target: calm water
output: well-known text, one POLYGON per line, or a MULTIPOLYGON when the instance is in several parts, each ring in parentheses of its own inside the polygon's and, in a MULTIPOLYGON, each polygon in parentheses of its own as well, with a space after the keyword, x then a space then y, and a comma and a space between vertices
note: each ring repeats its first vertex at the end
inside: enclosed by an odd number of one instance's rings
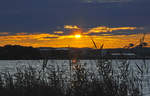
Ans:
MULTIPOLYGON (((41 60, 1 60, 0 63, 0 72, 5 72, 10 71, 8 72, 14 73, 16 71, 16 67, 20 67, 20 68, 25 66, 29 66, 30 65, 36 68, 41 68, 43 63, 43 61, 41 60)), ((150 86, 149 88, 150 84, 150 60, 144 60, 146 61, 140 60, 129 60, 126 62, 128 62, 130 66, 130 69, 134 70, 132 71, 138 73, 138 71, 137 64, 140 68, 144 69, 144 80, 145 80, 143 84, 143 88, 145 96, 150 96, 150 86)), ((54 65, 56 67, 64 68, 65 70, 69 70, 69 60, 48 60, 48 64, 54 65)), ((90 71, 94 72, 97 67, 96 66, 96 62, 98 61, 94 60, 80 60, 80 63, 84 65, 85 65, 86 69, 90 70, 90 71)), ((114 68, 117 68, 118 66, 122 61, 123 60, 115 60, 111 61, 113 62, 112 64, 114 68)), ((117 70, 116 71, 117 73, 117 70)))
MULTIPOLYGON (((24 66, 28 66, 30 65, 36 68, 40 68, 42 65, 43 64, 43 60, 0 60, 0 72, 4 71, 8 71, 15 72, 16 68, 17 67, 24 66)), ((150 68, 150 60, 128 60, 129 65, 135 70, 136 70, 136 64, 137 64, 141 67, 146 67, 148 69, 150 68), (146 63, 146 66, 145 65, 146 63)), ((48 64, 50 64, 56 66, 64 67, 65 65, 65 67, 69 65, 69 60, 48 60, 48 64)), ((86 64, 86 67, 91 70, 95 70, 96 66, 96 62, 98 61, 95 60, 80 60, 81 65, 82 64, 86 64)), ((112 60, 114 67, 118 66, 122 61, 123 60, 112 60)))

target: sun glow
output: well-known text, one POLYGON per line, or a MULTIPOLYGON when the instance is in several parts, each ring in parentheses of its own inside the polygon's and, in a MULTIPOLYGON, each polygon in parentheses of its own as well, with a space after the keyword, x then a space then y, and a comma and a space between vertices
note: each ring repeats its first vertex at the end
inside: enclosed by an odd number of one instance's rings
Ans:
POLYGON ((82 35, 79 34, 75 35, 75 38, 81 38, 81 36, 82 35))

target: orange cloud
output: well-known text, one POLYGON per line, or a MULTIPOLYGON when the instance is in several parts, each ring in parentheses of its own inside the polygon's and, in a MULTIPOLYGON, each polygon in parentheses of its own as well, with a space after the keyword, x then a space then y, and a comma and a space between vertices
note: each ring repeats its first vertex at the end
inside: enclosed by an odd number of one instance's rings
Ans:
POLYGON ((64 28, 67 29, 81 29, 76 25, 65 25, 64 28))
POLYGON ((110 32, 118 30, 134 30, 138 28, 135 27, 120 27, 116 28, 109 28, 109 30, 110 32))
POLYGON ((60 37, 57 35, 45 33, 37 34, 25 34, 19 33, 15 35, 4 36, 0 36, 0 40, 3 41, 1 40, 11 41, 24 40, 43 40, 43 38, 50 37, 60 37))
MULTIPOLYGON (((94 46, 91 40, 92 37, 96 44, 100 46, 102 44, 104 44, 104 48, 122 48, 130 43, 136 44, 136 42, 139 42, 140 38, 144 35, 140 34, 136 35, 137 34, 131 35, 127 35, 103 36, 91 35, 93 36, 84 35, 80 38, 77 39, 73 36, 75 35, 68 35, 62 36, 45 33, 41 33, 43 34, 36 34, 20 35, 2 36, 0 36, 0 45, 3 46, 8 44, 17 45, 29 46, 38 47, 69 47, 67 46, 74 47, 79 47, 77 48, 87 47, 94 48, 94 46)), ((147 34, 145 38, 145 42, 146 42, 150 43, 150 34, 147 34)))
POLYGON ((11 32, 0 32, 0 35, 7 35, 11 32))
POLYGON ((16 33, 16 35, 27 35, 29 33, 23 32, 19 33, 16 33))
POLYGON ((58 34, 63 34, 65 32, 61 31, 56 31, 53 33, 58 34))
POLYGON ((134 27, 123 27, 111 28, 104 26, 100 26, 98 27, 92 28, 89 30, 87 30, 89 31, 84 33, 84 34, 97 33, 106 32, 110 32, 120 30, 134 30, 138 28, 134 27))
MULTIPOLYGON (((86 35, 86 34, 95 33, 106 32, 110 32, 120 30, 134 30, 139 28, 133 27, 123 27, 111 28, 104 26, 99 26, 101 27, 92 28, 88 30, 88 31, 84 33, 81 29, 76 29, 76 27, 71 27, 75 29, 76 30, 72 30, 72 34, 68 35, 62 35, 63 33, 63 31, 59 31, 53 32, 57 34, 41 33, 33 33, 31 34, 23 32, 12 35, 9 35, 9 33, 1 33, 4 34, 8 34, 6 35, 1 35, 0 38, 0 46, 3 46, 8 44, 17 45, 29 46, 38 47, 69 47, 67 46, 74 47, 79 47, 77 48, 87 47, 94 48, 94 46, 91 40, 91 37, 96 43, 96 44, 100 46, 102 44, 104 44, 104 48, 122 48, 130 43, 136 44, 134 43, 139 42, 140 38, 144 35, 140 34, 126 35, 112 35, 107 36, 107 33, 104 35, 99 36, 95 35, 86 35), (77 34, 82 35, 81 38, 75 38, 75 35, 79 35, 77 34), (84 34, 82 34, 83 32, 84 34)), ((145 42, 146 42, 150 43, 150 34, 147 34, 145 37, 145 42)))

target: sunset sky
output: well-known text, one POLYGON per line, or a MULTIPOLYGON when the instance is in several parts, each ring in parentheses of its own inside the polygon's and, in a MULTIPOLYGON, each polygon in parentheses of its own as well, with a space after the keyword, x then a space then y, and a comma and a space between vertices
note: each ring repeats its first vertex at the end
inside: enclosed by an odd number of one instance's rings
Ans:
POLYGON ((104 48, 122 48, 130 43, 137 44, 142 37, 144 32, 146 34, 145 41, 150 45, 150 0, 0 0, 0 47, 8 44, 17 45, 29 46, 38 47, 69 47, 67 46, 74 47, 88 47, 92 48, 94 47, 91 41, 92 38, 99 47, 102 44, 104 44, 104 48))

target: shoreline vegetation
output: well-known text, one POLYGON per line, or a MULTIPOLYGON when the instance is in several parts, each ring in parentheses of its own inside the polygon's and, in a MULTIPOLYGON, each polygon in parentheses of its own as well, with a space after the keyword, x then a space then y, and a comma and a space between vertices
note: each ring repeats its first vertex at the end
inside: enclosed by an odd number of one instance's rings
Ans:
POLYGON ((28 47, 17 45, 7 45, 3 47, 0 47, 0 60, 34 60, 49 59, 63 60, 67 60, 71 58, 76 58, 84 60, 88 60, 105 59, 150 59, 150 48, 141 48, 136 50, 130 49, 119 48, 117 49, 100 49, 82 48, 38 48, 28 47), (102 54, 99 56, 97 55, 102 54))

